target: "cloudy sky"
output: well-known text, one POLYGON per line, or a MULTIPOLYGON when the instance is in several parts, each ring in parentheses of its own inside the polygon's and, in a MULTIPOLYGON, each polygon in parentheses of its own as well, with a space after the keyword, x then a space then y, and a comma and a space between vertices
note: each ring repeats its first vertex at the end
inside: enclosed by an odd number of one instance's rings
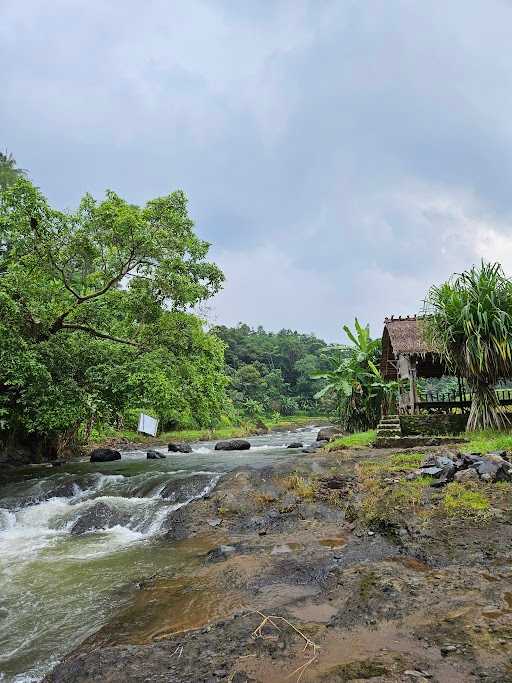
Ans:
POLYGON ((418 312, 429 285, 483 258, 501 261, 512 274, 512 3, 505 0, 155 0, 0 0, 0 147, 7 147, 56 206, 72 208, 87 190, 98 197, 109 187, 138 204, 181 186, 187 193, 198 233, 212 243, 212 256, 224 269, 227 279, 224 291, 207 307, 209 321, 233 324, 240 320, 274 329, 289 327, 316 333, 331 341, 340 337, 341 325, 357 316, 379 334, 383 316, 418 312))

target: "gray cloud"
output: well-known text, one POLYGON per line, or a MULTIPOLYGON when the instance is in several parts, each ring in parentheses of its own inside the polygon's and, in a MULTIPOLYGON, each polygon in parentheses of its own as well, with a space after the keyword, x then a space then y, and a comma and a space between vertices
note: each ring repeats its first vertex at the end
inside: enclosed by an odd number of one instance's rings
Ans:
POLYGON ((342 323, 357 317, 371 321, 376 333, 385 314, 418 311, 428 286, 483 257, 504 259, 512 270, 511 187, 512 54, 509 49, 510 2, 457 0, 449 3, 402 0, 296 0, 267 2, 179 1, 128 2, 4 0, 0 9, 0 93, 0 144, 8 147, 57 206, 72 207, 86 190, 99 196, 109 186, 137 203, 180 186, 187 191, 199 232, 214 244, 212 252, 227 272, 226 289, 209 307, 210 320, 294 327, 336 339, 342 323))

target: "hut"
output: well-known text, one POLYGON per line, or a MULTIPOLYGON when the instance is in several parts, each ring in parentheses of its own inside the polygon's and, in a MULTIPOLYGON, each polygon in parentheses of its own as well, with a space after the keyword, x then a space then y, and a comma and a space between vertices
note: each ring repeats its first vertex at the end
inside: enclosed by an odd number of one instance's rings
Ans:
POLYGON ((439 378, 446 374, 446 370, 438 354, 429 345, 424 337, 422 329, 423 318, 419 316, 395 317, 385 318, 382 339, 382 354, 380 368, 383 378, 395 380, 409 380, 408 390, 401 392, 399 408, 401 413, 415 413, 419 408, 419 402, 417 390, 417 378, 439 378))

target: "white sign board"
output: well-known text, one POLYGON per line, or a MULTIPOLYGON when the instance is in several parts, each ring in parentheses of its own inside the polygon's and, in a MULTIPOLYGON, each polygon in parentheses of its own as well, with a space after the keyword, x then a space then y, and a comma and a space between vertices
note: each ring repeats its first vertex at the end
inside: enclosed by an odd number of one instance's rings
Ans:
POLYGON ((158 420, 155 419, 142 413, 141 412, 139 419, 138 428, 138 432, 144 433, 152 436, 156 436, 158 427, 158 420))

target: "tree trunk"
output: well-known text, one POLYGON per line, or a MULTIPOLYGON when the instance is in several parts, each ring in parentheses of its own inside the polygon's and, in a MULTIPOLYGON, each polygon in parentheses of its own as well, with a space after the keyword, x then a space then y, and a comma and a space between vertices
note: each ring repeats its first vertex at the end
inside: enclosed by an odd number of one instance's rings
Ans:
POLYGON ((510 424, 508 417, 500 405, 494 389, 484 378, 468 378, 468 382, 473 395, 467 426, 467 431, 475 431, 481 429, 496 429, 501 430, 507 428, 510 424))

